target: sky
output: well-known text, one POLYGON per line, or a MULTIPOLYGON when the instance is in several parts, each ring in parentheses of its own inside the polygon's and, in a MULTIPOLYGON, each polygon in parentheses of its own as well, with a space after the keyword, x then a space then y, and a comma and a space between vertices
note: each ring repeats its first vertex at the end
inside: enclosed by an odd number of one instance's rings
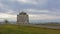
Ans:
POLYGON ((19 12, 23 11, 27 13, 29 16, 29 21, 32 22, 60 22, 60 0, 0 0, 0 21, 2 21, 6 19, 10 21, 16 21, 17 19, 17 14, 19 14, 19 12))

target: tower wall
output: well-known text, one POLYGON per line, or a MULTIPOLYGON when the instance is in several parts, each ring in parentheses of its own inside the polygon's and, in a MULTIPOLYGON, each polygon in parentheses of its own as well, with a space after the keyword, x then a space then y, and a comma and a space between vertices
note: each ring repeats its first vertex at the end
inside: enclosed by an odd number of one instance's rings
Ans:
POLYGON ((21 14, 17 15, 17 24, 29 24, 29 18, 27 14, 23 15, 25 14, 21 14))

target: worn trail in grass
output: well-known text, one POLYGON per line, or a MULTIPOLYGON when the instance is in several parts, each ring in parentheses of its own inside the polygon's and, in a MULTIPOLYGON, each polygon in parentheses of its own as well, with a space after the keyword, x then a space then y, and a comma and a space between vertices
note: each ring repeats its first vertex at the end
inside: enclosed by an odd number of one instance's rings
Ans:
POLYGON ((10 25, 6 24, 4 25, 0 25, 0 34, 60 34, 60 29, 54 29, 42 28, 29 26, 19 25, 14 25, 8 24, 10 25))

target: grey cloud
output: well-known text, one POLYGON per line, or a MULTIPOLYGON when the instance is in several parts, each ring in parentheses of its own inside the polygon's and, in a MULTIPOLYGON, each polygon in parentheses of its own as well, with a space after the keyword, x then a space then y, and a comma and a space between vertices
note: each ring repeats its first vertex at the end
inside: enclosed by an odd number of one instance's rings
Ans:
MULTIPOLYGON (((7 10, 8 9, 10 9, 18 13, 19 11, 20 10, 27 9, 31 8, 29 9, 47 9, 47 7, 45 6, 41 6, 40 8, 40 5, 36 5, 30 4, 23 4, 16 1, 12 2, 9 0, 4 0, 6 1, 2 0, 1 0, 1 4, 2 3, 5 5, 7 5, 5 6, 4 5, 5 9, 1 9, 5 11, 1 11, 5 13, 7 10), (7 7, 6 6, 9 6, 7 7)), ((37 1, 37 2, 38 2, 39 1, 37 1)), ((36 1, 36 0, 35 0, 35 1, 36 1)))
MULTIPOLYGON (((13 1, 15 2, 13 2, 9 0, 1 0, 0 3, 1 3, 5 6, 2 8, 0 8, 0 14, 1 12, 4 13, 9 13, 7 12, 11 10, 13 12, 11 13, 17 15, 20 11, 24 11, 27 12, 29 14, 36 14, 34 15, 38 14, 37 15, 41 14, 45 14, 52 15, 60 16, 60 0, 33 0, 34 1, 32 2, 37 2, 36 6, 35 4, 27 3, 22 3, 15 0, 13 1), (43 12, 39 11, 41 10, 46 10, 43 12), (26 9, 33 9, 31 11, 26 9), (49 10, 48 11, 48 12, 45 11, 49 10), (45 5, 44 3, 45 1, 45 5), (33 10, 34 8, 34 12, 33 10), (41 1, 42 1, 42 2, 41 3, 41 1), (24 10, 24 9, 25 9, 26 10, 24 10)), ((31 1, 33 1, 31 0, 29 0, 31 1)), ((38 19, 37 21, 39 21, 38 19)), ((57 21, 57 20, 56 19, 56 21, 57 21)))
POLYGON ((49 0, 48 2, 48 6, 50 9, 55 8, 56 9, 60 9, 60 0, 49 0))

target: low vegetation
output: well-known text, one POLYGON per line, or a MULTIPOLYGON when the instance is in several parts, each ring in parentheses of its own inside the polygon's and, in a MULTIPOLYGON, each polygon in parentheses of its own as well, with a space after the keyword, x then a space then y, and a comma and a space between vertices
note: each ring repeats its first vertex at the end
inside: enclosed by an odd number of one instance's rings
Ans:
POLYGON ((13 25, 3 24, 5 25, 0 25, 0 34, 60 34, 60 29, 54 29, 42 28, 29 26, 19 25, 13 25))

